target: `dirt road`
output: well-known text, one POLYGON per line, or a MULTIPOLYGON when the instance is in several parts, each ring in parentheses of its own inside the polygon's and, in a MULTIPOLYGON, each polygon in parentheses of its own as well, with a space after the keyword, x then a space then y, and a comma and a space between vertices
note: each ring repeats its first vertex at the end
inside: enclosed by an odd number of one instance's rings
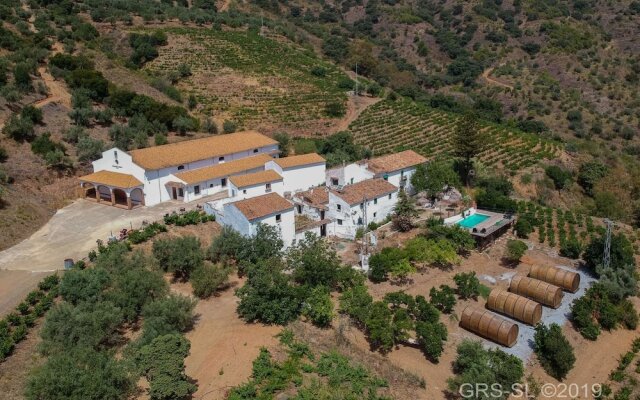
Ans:
POLYGON ((506 88, 513 90, 514 88, 513 86, 502 82, 495 79, 490 76, 495 68, 496 67, 490 67, 483 71, 482 75, 481 75, 484 80, 489 83, 498 86, 506 88))
MULTIPOLYGON (((76 260, 86 257, 89 251, 95 248, 97 239, 105 240, 112 234, 116 234, 123 228, 139 228, 144 220, 151 222, 162 218, 164 214, 185 207, 185 203, 165 203, 152 207, 139 208, 131 211, 94 203, 81 199, 60 210, 39 230, 26 240, 0 253, 0 317, 13 309, 29 291, 34 289, 42 278, 52 272, 63 268, 64 259, 69 258, 76 260)), ((195 208, 194 203, 186 208, 195 208)))

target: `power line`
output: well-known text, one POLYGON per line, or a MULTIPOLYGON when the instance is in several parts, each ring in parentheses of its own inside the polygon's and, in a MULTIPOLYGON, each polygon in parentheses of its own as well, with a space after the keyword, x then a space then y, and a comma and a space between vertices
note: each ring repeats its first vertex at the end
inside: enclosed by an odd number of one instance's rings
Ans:
POLYGON ((604 251, 603 258, 603 265, 604 269, 609 268, 611 260, 611 254, 610 256, 611 248, 611 239, 612 229, 614 222, 609 219, 605 219, 604 221, 607 227, 606 231, 604 251))

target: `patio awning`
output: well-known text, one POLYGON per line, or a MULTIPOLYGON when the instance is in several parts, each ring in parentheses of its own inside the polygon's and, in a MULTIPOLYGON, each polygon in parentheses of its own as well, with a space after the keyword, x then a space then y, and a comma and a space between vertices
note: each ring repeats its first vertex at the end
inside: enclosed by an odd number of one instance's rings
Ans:
POLYGON ((100 171, 80 177, 79 180, 82 182, 87 182, 96 185, 103 185, 111 187, 127 189, 143 186, 143 183, 133 176, 133 175, 110 171, 100 171))

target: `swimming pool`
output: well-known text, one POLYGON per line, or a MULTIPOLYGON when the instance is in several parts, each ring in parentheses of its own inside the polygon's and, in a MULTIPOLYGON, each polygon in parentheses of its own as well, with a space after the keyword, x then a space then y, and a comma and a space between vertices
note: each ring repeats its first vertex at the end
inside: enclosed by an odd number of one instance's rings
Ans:
POLYGON ((463 227, 468 228, 472 228, 484 221, 490 218, 490 216, 484 214, 476 213, 459 221, 458 224, 463 227))

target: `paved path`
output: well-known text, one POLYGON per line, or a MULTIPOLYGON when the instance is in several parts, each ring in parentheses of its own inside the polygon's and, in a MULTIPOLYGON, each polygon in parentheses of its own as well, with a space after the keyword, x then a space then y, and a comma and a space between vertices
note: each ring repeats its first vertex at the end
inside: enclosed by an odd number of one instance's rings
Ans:
POLYGON ((30 237, 10 248, 0 252, 0 270, 47 271, 53 271, 63 268, 64 259, 69 258, 76 260, 86 257, 89 251, 95 248, 97 239, 105 240, 112 235, 116 235, 123 228, 139 228, 144 220, 151 222, 161 219, 164 214, 178 209, 182 207, 195 208, 195 203, 191 204, 167 202, 151 207, 144 207, 131 210, 126 210, 81 199, 60 210, 39 230, 30 237))

